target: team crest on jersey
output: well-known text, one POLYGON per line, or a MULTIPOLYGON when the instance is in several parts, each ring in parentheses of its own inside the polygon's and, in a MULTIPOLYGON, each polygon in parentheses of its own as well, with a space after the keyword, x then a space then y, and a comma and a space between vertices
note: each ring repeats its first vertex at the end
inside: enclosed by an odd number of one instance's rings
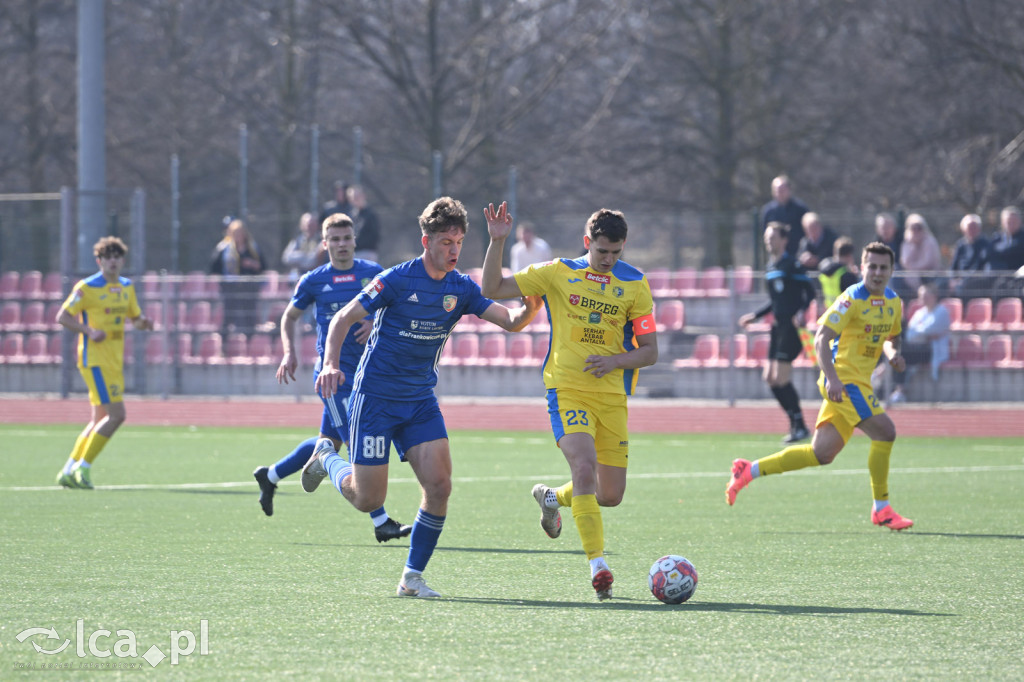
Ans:
POLYGON ((577 294, 573 294, 569 296, 569 301, 571 305, 578 305, 580 301, 580 296, 577 294))
POLYGON ((872 330, 872 325, 868 324, 869 325, 865 325, 864 331, 866 334, 870 334, 872 330))
POLYGON ((446 312, 451 312, 455 307, 457 303, 457 297, 453 295, 445 295, 443 299, 442 306, 446 312))
POLYGON ((365 288, 368 283, 370 282, 370 278, 365 277, 361 279, 360 283, 361 287, 365 288))
POLYGON ((624 294, 624 289, 621 287, 617 286, 613 288, 613 295, 616 297, 621 298, 624 294))

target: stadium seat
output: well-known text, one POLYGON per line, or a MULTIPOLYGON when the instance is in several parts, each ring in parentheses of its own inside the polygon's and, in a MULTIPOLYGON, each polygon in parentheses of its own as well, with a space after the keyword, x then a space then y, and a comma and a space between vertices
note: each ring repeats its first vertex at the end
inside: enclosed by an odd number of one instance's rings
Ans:
POLYGON ((59 331, 62 329, 61 325, 57 322, 58 316, 63 305, 63 301, 52 301, 46 305, 45 319, 49 323, 51 331, 59 331))
POLYGON ((49 334, 48 341, 48 352, 51 358, 55 362, 59 362, 63 361, 63 334, 59 333, 49 334))
POLYGON ((959 329, 963 319, 963 306, 962 301, 958 298, 945 298, 940 301, 940 304, 945 306, 948 310, 952 329, 959 329))
POLYGON ((271 337, 266 334, 254 334, 249 340, 249 347, 248 351, 253 363, 259 365, 263 366, 275 364, 279 355, 275 357, 273 350, 271 337))
POLYGON ((0 342, 0 356, 5 363, 10 364, 23 364, 27 362, 27 358, 24 348, 24 336, 20 333, 4 333, 0 342))
POLYGON ((192 332, 210 332, 215 331, 220 328, 213 322, 212 302, 206 300, 197 300, 187 304, 183 329, 192 332))
POLYGON ((20 287, 20 294, 23 299, 45 299, 42 286, 43 274, 39 271, 33 270, 22 273, 20 287))
POLYGON ((746 366, 748 359, 748 338, 746 334, 740 333, 732 335, 731 344, 720 344, 719 355, 717 359, 706 363, 711 366, 728 367, 731 363, 735 366, 746 366), (730 358, 730 348, 731 346, 732 358, 730 358))
POLYGON ((919 299, 915 298, 906 303, 904 307, 904 321, 909 321, 919 309, 923 307, 923 302, 919 299))
POLYGON ((952 353, 952 359, 948 362, 948 366, 958 368, 984 366, 984 351, 980 336, 976 334, 966 334, 956 337, 956 346, 952 353))
POLYGON ((994 334, 987 339, 985 349, 985 360, 988 365, 1003 367, 1012 362, 1012 337, 1008 334, 994 334))
POLYGON ((452 364, 461 365, 469 365, 476 364, 479 359, 480 341, 479 337, 476 333, 468 332, 462 332, 452 335, 449 339, 449 344, 453 344, 452 355, 452 364))
POLYGON ((43 332, 51 330, 51 325, 45 316, 45 302, 41 300, 28 302, 24 305, 21 312, 22 317, 21 324, 26 331, 39 331, 43 332))
POLYGON ((709 297, 725 297, 729 296, 729 290, 727 286, 725 269, 719 266, 711 266, 704 269, 700 276, 700 282, 702 294, 709 297))
POLYGON ((547 357, 549 349, 550 339, 550 335, 548 334, 534 336, 532 353, 534 358, 538 363, 543 364, 547 357))
POLYGON ((23 327, 21 322, 22 312, 22 307, 19 301, 5 301, 0 309, 0 331, 22 331, 23 327))
POLYGON ((260 291, 260 298, 278 301, 286 301, 290 300, 294 287, 287 277, 276 271, 271 270, 264 272, 265 280, 261 286, 260 291))
POLYGON ((156 365, 168 363, 170 359, 167 353, 166 340, 165 335, 158 333, 151 333, 146 336, 145 359, 147 365, 156 365))
POLYGON ((677 296, 678 292, 673 289, 671 285, 671 276, 668 270, 663 268, 654 268, 645 273, 654 298, 668 298, 677 296))
POLYGON ((700 367, 712 364, 717 361, 720 356, 720 344, 719 337, 714 334, 701 334, 696 339, 691 357, 678 359, 674 361, 673 366, 686 368, 693 367, 700 367))
POLYGON ((736 267, 733 272, 735 287, 736 294, 749 294, 753 292, 753 285, 754 279, 752 267, 742 265, 736 267))
POLYGON ((700 286, 697 271, 693 268, 684 268, 676 269, 672 274, 670 285, 677 297, 694 297, 700 295, 700 286))
POLYGON ((202 335, 199 339, 199 345, 197 358, 200 363, 210 365, 218 365, 225 364, 225 360, 223 350, 223 339, 220 333, 214 332, 210 332, 202 335))
MULTIPOLYGON (((124 362, 127 364, 133 364, 135 360, 134 346, 136 334, 127 331, 124 335, 124 362)), ((127 329, 131 329, 130 325, 127 329)))
POLYGON ((767 361, 770 347, 770 334, 758 334, 753 337, 753 341, 748 344, 748 358, 749 362, 756 366, 761 364, 767 361))
POLYGON ((506 364, 506 335, 503 333, 488 333, 480 336, 479 358, 482 363, 489 365, 499 365, 506 364))
POLYGON ((1017 338, 1011 363, 1011 366, 1018 368, 1024 368, 1024 335, 1017 338))
POLYGON ((176 341, 176 359, 181 362, 189 364, 195 362, 199 361, 193 354, 193 336, 189 333, 178 333, 176 341))
POLYGON ((159 274, 154 271, 146 271, 139 279, 139 285, 138 289, 140 293, 141 298, 148 301, 161 297, 161 286, 162 282, 159 274))
POLYGON ((1015 331, 1024 330, 1024 315, 1022 315, 1022 301, 1018 298, 1003 298, 998 301, 995 307, 993 319, 994 324, 998 325, 998 328, 1005 331, 1015 331))
POLYGON ((528 333, 517 333, 511 335, 508 341, 506 351, 506 358, 511 364, 519 366, 529 366, 539 364, 533 357, 533 341, 528 333))
POLYGON ((16 271, 5 271, 0 276, 0 298, 15 298, 20 297, 20 273, 16 271))
POLYGON ((770 312, 758 320, 747 325, 746 331, 751 332, 766 332, 770 331, 775 316, 770 312))
POLYGON ((232 332, 227 335, 224 347, 224 353, 226 361, 230 364, 239 365, 253 364, 249 353, 247 336, 243 333, 239 332, 232 332))
POLYGON ((962 321, 955 329, 974 330, 986 330, 992 328, 992 315, 993 311, 992 300, 986 297, 970 299, 967 304, 962 321))
POLYGON ((54 362, 49 353, 47 334, 40 332, 33 332, 28 335, 25 345, 25 353, 28 358, 28 362, 32 364, 49 364, 54 362))
POLYGON ((153 321, 155 329, 159 330, 164 328, 164 308, 161 301, 149 301, 144 306, 144 313, 147 318, 153 321))
POLYGON ((656 302, 655 307, 655 315, 658 331, 682 331, 685 325, 685 308, 683 300, 673 299, 667 299, 656 302))
POLYGON ((209 293, 207 281, 207 274, 203 271, 191 271, 185 274, 180 293, 181 297, 187 299, 201 299, 209 297, 209 293))
POLYGON ((49 272, 44 277, 42 283, 42 289, 44 298, 51 300, 62 300, 65 296, 63 288, 63 275, 59 272, 49 272))

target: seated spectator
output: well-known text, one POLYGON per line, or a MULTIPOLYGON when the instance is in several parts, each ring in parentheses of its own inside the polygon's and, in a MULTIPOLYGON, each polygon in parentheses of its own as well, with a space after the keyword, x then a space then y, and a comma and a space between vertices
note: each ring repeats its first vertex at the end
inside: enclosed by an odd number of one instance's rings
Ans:
POLYGON ((989 262, 989 270, 1001 273, 993 283, 993 297, 1022 296, 1021 280, 1016 277, 1024 266, 1024 233, 1021 229, 1022 220, 1020 208, 1009 206, 1002 210, 1000 217, 1001 233, 994 237, 991 243, 989 262))
POLYGON ((932 279, 926 275, 924 278, 920 273, 933 273, 942 270, 942 259, 940 246, 923 216, 914 212, 907 217, 906 222, 904 239, 901 247, 901 265, 905 272, 904 281, 907 286, 915 290, 925 281, 932 279))
POLYGON ((208 273, 221 275, 220 291, 224 302, 224 316, 225 330, 247 333, 251 333, 257 324, 259 311, 256 302, 261 282, 252 276, 262 273, 265 268, 264 259, 255 241, 251 236, 242 220, 234 219, 229 223, 224 237, 215 249, 208 273))
POLYGON ((853 243, 850 238, 843 236, 835 240, 832 257, 827 258, 820 263, 818 279, 821 285, 825 309, 829 307, 842 292, 859 282, 861 278, 853 243))
POLYGON ((834 244, 837 238, 836 233, 829 228, 822 225, 819 214, 812 212, 806 212, 801 220, 805 236, 800 240, 797 252, 797 259, 808 270, 818 269, 820 262, 832 256, 834 244))
POLYGON ((975 276, 962 277, 962 273, 973 274, 980 273, 986 270, 988 265, 990 248, 989 240, 982 235, 982 220, 978 214, 966 214, 960 222, 960 229, 963 236, 956 242, 950 268, 949 290, 951 295, 966 300, 973 297, 988 295, 991 279, 975 276))
POLYGON ((289 281, 295 283, 305 273, 326 262, 326 251, 323 245, 320 224, 312 213, 304 213, 301 217, 299 223, 299 234, 289 242, 282 254, 282 263, 291 268, 289 275, 289 281))
POLYGON ((890 403, 905 402, 906 398, 903 389, 907 376, 913 366, 929 364, 933 379, 937 379, 940 365, 949 359, 949 334, 951 322, 947 308, 939 304, 937 288, 934 283, 926 283, 919 286, 918 295, 922 305, 914 314, 904 329, 901 353, 906 363, 906 371, 894 373, 894 390, 889 399, 890 403))

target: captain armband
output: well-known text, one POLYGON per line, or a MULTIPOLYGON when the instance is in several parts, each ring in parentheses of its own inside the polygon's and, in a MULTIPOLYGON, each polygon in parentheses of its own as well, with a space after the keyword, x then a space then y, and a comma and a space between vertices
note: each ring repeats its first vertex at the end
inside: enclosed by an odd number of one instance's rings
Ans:
POLYGON ((646 315, 636 318, 631 321, 633 326, 634 334, 638 336, 656 332, 657 330, 653 312, 646 315))

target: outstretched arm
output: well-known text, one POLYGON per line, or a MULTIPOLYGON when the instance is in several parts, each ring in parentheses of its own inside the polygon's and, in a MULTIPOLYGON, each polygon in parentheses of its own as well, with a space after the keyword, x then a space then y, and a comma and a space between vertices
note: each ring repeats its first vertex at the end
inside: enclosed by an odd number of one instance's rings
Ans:
POLYGON ((507 211, 507 204, 503 201, 496 211, 492 203, 484 209, 490 240, 484 260, 481 287, 483 294, 489 298, 496 299, 505 299, 519 297, 522 293, 514 277, 504 277, 502 273, 502 260, 505 241, 511 232, 512 224, 512 217, 507 211))
POLYGON ((494 303, 488 307, 480 317, 510 332, 517 332, 526 327, 543 304, 541 297, 525 297, 521 297, 525 306, 517 308, 509 308, 499 303, 494 303))

